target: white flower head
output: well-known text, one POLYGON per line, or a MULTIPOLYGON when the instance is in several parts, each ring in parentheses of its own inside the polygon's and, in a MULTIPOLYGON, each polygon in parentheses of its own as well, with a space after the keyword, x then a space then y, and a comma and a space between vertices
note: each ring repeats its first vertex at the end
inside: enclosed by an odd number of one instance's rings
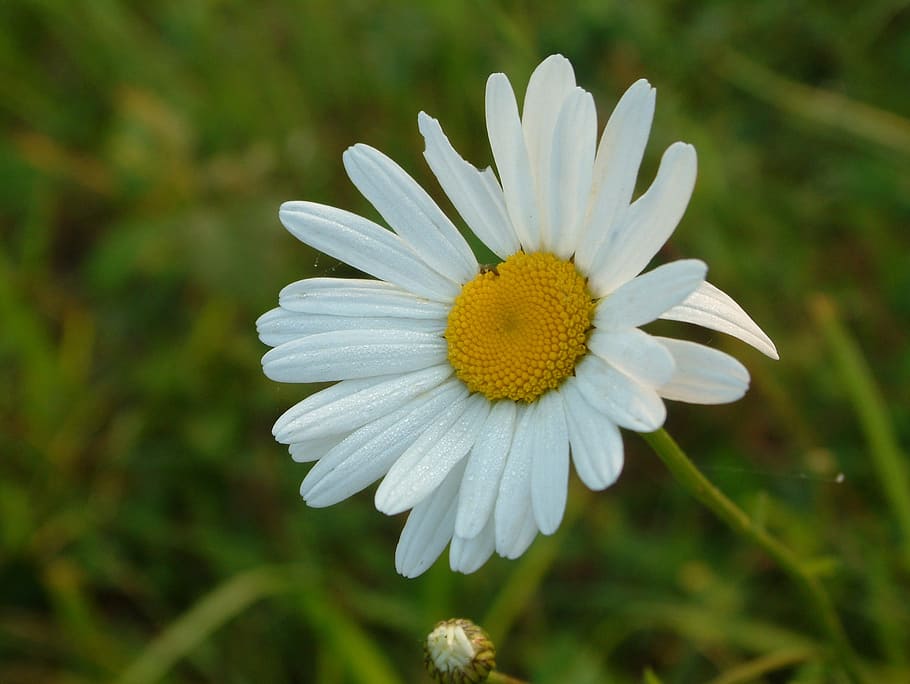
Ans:
POLYGON ((279 382, 338 382, 302 401, 279 418, 272 432, 298 462, 316 461, 300 489, 307 504, 318 507, 338 503, 383 478, 375 494, 376 508, 389 515, 411 510, 396 552, 397 571, 410 578, 427 570, 448 544, 451 569, 468 573, 482 566, 494 551, 507 558, 518 558, 538 535, 556 532, 565 510, 570 459, 585 485, 599 491, 616 481, 624 461, 620 428, 649 433, 664 424, 666 399, 705 404, 731 402, 744 395, 750 378, 744 366, 729 355, 700 344, 650 335, 639 328, 659 318, 693 323, 737 337, 775 359, 778 353, 770 339, 731 298, 705 280, 706 264, 694 259, 673 261, 641 274, 681 220, 695 183, 695 148, 679 141, 666 149, 651 187, 634 201, 632 195, 654 113, 655 91, 644 79, 633 84, 619 101, 599 141, 592 95, 577 86, 570 62, 558 54, 544 60, 531 75, 521 116, 511 85, 503 73, 489 76, 486 93, 487 130, 497 169, 480 171, 457 154, 436 120, 421 112, 417 120, 426 144, 424 156, 449 199, 472 232, 503 261, 492 268, 481 268, 463 236, 425 191, 401 167, 377 150, 360 143, 345 151, 344 164, 352 181, 393 230, 343 210, 305 201, 284 203, 279 219, 301 241, 368 274, 376 279, 311 278, 290 284, 279 294, 279 305, 256 322, 261 339, 273 348, 262 358, 265 375, 279 382))

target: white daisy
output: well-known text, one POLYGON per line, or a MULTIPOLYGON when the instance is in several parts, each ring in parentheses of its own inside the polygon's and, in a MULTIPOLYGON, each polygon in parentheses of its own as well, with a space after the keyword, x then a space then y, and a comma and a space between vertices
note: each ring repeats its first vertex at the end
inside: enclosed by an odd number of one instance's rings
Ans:
POLYGON ((776 359, 775 345, 732 299, 705 280, 706 266, 699 260, 678 260, 639 275, 673 232, 689 201, 697 172, 694 147, 676 142, 665 151, 653 185, 633 202, 632 195, 654 112, 655 90, 643 79, 632 85, 618 103, 597 145, 595 107, 591 94, 576 86, 573 69, 562 55, 544 59, 531 76, 521 116, 509 81, 503 73, 490 76, 486 90, 486 122, 499 178, 488 168, 481 172, 456 153, 437 121, 421 111, 418 118, 428 164, 468 228, 503 261, 492 268, 481 268, 463 236, 424 190, 390 158, 360 143, 343 154, 350 179, 393 230, 343 210, 304 201, 283 203, 279 219, 299 240, 376 278, 372 279, 311 278, 290 284, 280 292, 279 305, 256 322, 262 341, 273 347, 262 359, 266 376, 279 382, 339 382, 301 401, 279 418, 272 432, 298 462, 317 461, 300 486, 304 501, 317 508, 340 502, 382 478, 374 498, 377 509, 390 515, 410 510, 396 553, 396 569, 409 578, 426 571, 449 543, 451 569, 468 573, 482 566, 494 551, 507 558, 520 557, 537 535, 556 532, 566 504, 570 457, 582 482, 599 491, 616 481, 624 459, 619 427, 646 433, 662 427, 667 399, 707 404, 735 401, 748 389, 749 372, 731 356, 700 344, 648 335, 639 327, 659 318, 690 322, 735 336, 776 359))

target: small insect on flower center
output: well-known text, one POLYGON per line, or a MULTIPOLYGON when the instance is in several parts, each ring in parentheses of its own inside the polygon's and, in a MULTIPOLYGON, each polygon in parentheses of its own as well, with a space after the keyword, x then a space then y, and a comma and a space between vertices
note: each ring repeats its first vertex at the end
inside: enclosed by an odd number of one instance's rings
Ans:
POLYGON ((586 352, 585 342, 590 328, 595 304, 587 290, 586 282, 571 263, 548 253, 531 253, 517 252, 495 268, 481 273, 463 287, 450 312, 445 336, 448 343, 448 357, 458 376, 471 391, 480 392, 490 400, 507 399, 530 402, 557 386, 573 373, 576 363, 586 352))

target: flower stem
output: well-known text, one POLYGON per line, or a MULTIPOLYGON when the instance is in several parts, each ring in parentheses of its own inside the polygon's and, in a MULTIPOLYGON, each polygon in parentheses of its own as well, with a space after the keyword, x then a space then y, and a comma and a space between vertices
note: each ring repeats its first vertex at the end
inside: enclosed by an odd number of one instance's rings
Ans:
POLYGON ((697 499, 733 530, 764 549, 804 592, 821 626, 828 638, 832 652, 852 681, 859 683, 867 681, 828 594, 822 585, 795 553, 752 521, 750 517, 706 478, 665 430, 661 429, 656 432, 641 434, 677 480, 697 499))
POLYGON ((486 681, 489 684, 527 684, 522 680, 511 677, 494 670, 494 671, 490 673, 486 681))
POLYGON ((885 499, 889 505, 900 531, 905 566, 910 569, 910 470, 905 457, 901 450, 889 416, 886 402, 874 378, 861 349, 842 320, 832 300, 822 295, 818 295, 810 301, 810 309, 828 346, 836 368, 840 373, 846 393, 853 403, 858 420, 866 436, 872 464, 879 478, 885 499))

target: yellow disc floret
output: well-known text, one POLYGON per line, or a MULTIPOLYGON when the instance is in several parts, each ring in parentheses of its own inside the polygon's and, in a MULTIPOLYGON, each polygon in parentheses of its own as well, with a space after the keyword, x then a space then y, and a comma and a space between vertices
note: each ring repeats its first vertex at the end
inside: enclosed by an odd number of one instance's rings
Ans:
POLYGON ((530 253, 518 252, 493 269, 481 273, 463 287, 449 314, 445 336, 448 343, 448 358, 458 376, 471 391, 480 392, 490 400, 507 399, 532 402, 545 392, 556 387, 573 373, 577 360, 586 353, 586 337, 591 324, 595 304, 586 288, 586 282, 572 264, 548 253, 530 253))

